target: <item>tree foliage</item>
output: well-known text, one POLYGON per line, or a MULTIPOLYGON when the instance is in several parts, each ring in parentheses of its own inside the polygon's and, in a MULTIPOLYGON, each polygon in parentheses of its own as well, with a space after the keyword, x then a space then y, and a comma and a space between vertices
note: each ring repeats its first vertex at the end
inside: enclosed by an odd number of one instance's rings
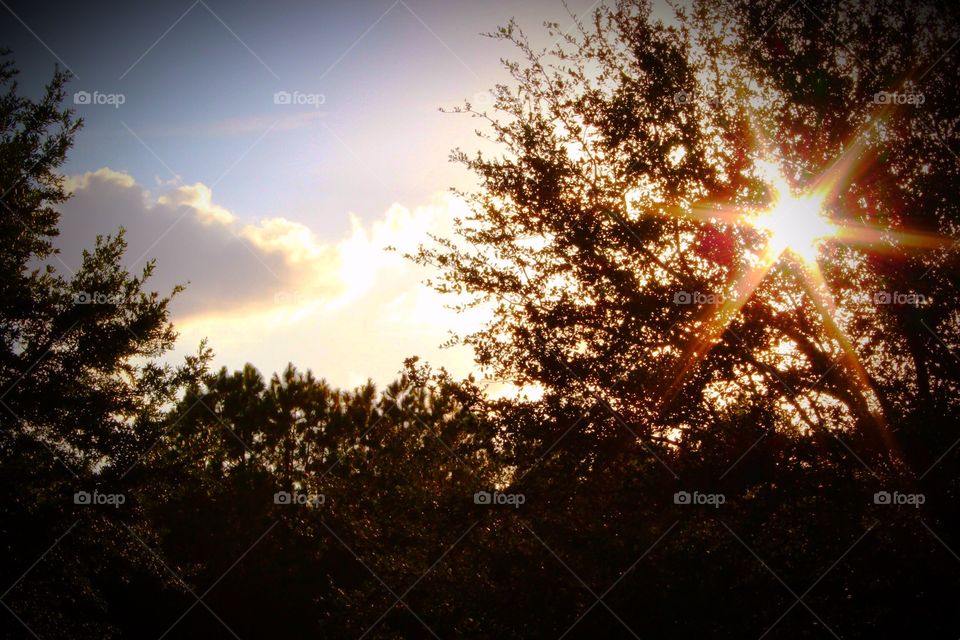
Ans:
POLYGON ((41 635, 68 637, 101 636, 110 630, 106 602, 93 577, 110 567, 117 576, 142 570, 142 552, 124 529, 142 524, 143 506, 133 501, 121 512, 105 514, 75 504, 75 492, 133 493, 145 476, 126 472, 158 436, 178 388, 200 363, 201 357, 176 370, 153 359, 172 345, 175 335, 167 314, 168 299, 144 289, 154 265, 148 264, 138 276, 128 272, 121 262, 125 246, 122 229, 116 236, 100 237, 74 273, 61 263, 52 243, 60 216, 55 207, 68 197, 58 171, 81 123, 62 107, 68 75, 57 71, 38 102, 19 97, 12 62, 4 56, 0 72, 3 95, 0 101, 0 191, 2 195, 0 281, 0 471, 4 488, 0 532, 4 551, 2 574, 10 577, 3 599, 18 633, 28 627, 41 635))

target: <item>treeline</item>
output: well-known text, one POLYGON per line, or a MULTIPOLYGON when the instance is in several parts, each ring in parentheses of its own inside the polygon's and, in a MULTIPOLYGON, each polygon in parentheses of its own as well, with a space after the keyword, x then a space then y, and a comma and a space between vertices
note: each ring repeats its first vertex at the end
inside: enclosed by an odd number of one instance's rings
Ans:
MULTIPOLYGON (((6 575, 16 576, 60 539, 4 600, 38 637, 351 637, 523 637, 670 636, 732 637, 765 630, 793 606, 792 614, 772 628, 771 637, 820 637, 828 627, 842 637, 913 633, 920 618, 928 637, 938 637, 957 621, 951 597, 960 575, 927 527, 946 537, 955 525, 956 456, 949 457, 932 480, 919 486, 878 467, 884 478, 873 478, 831 435, 763 435, 762 417, 748 411, 690 449, 622 439, 597 451, 590 433, 624 431, 612 413, 583 416, 529 404, 484 404, 473 386, 428 377, 411 362, 407 375, 378 393, 371 384, 346 393, 291 367, 267 381, 252 367, 203 375, 165 415, 156 440, 120 465, 109 465, 70 477, 48 450, 28 470, 4 461, 5 513, 6 575), (893 486, 903 495, 923 495, 923 503, 878 504, 874 493, 893 486), (517 425, 537 426, 528 453, 512 445, 517 425), (573 432, 546 454, 551 439, 573 432), (77 491, 92 497, 77 505, 77 491), (748 460, 736 461, 752 443, 748 460)), ((9 624, 8 638, 30 634, 9 624)))

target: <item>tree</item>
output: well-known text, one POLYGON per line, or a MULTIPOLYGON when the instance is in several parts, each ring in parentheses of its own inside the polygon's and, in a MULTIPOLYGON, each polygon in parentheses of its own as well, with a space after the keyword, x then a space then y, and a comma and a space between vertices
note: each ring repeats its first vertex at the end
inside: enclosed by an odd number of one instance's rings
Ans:
MULTIPOLYGON (((771 577, 744 546, 786 575, 786 584, 810 584, 853 543, 865 545, 844 560, 855 578, 819 586, 812 607, 833 625, 857 612, 847 634, 910 626, 883 611, 891 600, 927 618, 931 629, 948 630, 955 618, 943 608, 943 591, 917 585, 952 584, 941 564, 949 554, 919 521, 922 513, 949 545, 956 540, 956 393, 957 302, 951 291, 958 264, 949 239, 957 227, 955 134, 957 107, 951 50, 960 33, 956 12, 939 3, 694 3, 667 24, 654 18, 649 3, 623 1, 599 10, 567 32, 546 24, 553 46, 537 50, 514 22, 492 35, 516 46, 522 60, 506 64, 514 82, 495 87, 493 110, 460 109, 479 120, 497 155, 453 153, 479 180, 470 216, 458 222, 456 239, 438 239, 415 258, 442 271, 436 287, 495 307, 489 326, 464 338, 490 375, 542 388, 543 400, 486 405, 502 431, 515 489, 528 494, 528 516, 548 530, 543 538, 579 576, 559 570, 559 596, 524 592, 525 574, 512 588, 539 628, 563 630, 596 600, 578 579, 600 593, 653 544, 656 548, 647 583, 628 577, 615 592, 621 616, 637 631, 718 635, 823 634, 822 619, 773 621, 794 602, 768 590, 771 577), (923 510, 884 512, 871 503, 874 491, 917 491, 929 498, 923 510), (672 505, 677 489, 723 494, 730 505, 716 515, 672 505), (908 585, 893 584, 870 566, 879 558, 909 576, 908 585), (831 227, 830 237, 800 246, 808 222, 831 227), (899 293, 915 304, 886 304, 899 293), (733 597, 753 606, 723 608, 733 597), (881 515, 884 526, 860 540, 881 515), (679 531, 658 540, 677 518, 679 531), (683 613, 691 600, 702 614, 683 613)), ((625 632, 616 619, 592 613, 586 628, 625 632)), ((544 548, 512 547, 534 567, 544 548)))
POLYGON ((719 395, 760 393, 783 405, 781 422, 869 432, 881 411, 894 423, 915 410, 937 384, 950 384, 954 372, 930 366, 944 346, 929 335, 917 337, 918 322, 927 319, 935 335, 948 334, 949 299, 941 287, 955 265, 951 254, 931 251, 908 254, 909 245, 886 247, 879 239, 851 247, 832 241, 821 256, 822 273, 840 308, 826 319, 815 309, 820 297, 797 274, 796 255, 779 256, 767 278, 740 292, 767 243, 759 228, 729 225, 729 212, 762 210, 772 199, 770 184, 757 166, 760 159, 782 164, 793 189, 803 189, 842 158, 826 207, 836 222, 883 221, 885 229, 949 233, 956 206, 944 197, 956 173, 954 159, 927 127, 945 127, 955 115, 942 68, 931 65, 950 44, 952 17, 874 2, 860 12, 836 5, 823 15, 841 30, 836 36, 818 22, 817 7, 783 16, 784 8, 725 4, 715 10, 700 4, 675 27, 654 22, 645 3, 623 2, 567 36, 548 24, 558 43, 550 52, 534 50, 515 23, 494 35, 518 46, 526 63, 508 63, 517 87, 497 86, 495 114, 463 109, 484 121, 502 156, 454 154, 479 176, 481 191, 469 195, 474 215, 459 226, 467 248, 447 242, 420 252, 419 258, 444 270, 440 290, 465 292, 498 305, 492 325, 466 339, 494 374, 537 385, 588 406, 600 394, 647 436, 694 431, 724 405, 719 395), (928 62, 931 110, 891 112, 871 99, 928 62), (933 302, 920 309, 862 304, 854 289, 879 292, 896 286, 924 288, 922 295, 933 302), (691 291, 738 302, 731 310, 682 303, 691 291), (882 41, 884 71, 854 76, 877 44, 882 41), (869 344, 856 356, 864 368, 847 359, 829 372, 826 368, 844 355, 844 341, 869 344), (729 261, 711 259, 709 246, 718 242, 716 228, 734 249, 729 261), (918 343, 905 351, 884 351, 884 345, 918 343), (810 394, 790 392, 812 387, 838 406, 810 394), (911 40, 900 37, 902 27, 927 36, 911 40), (884 133, 869 127, 881 115, 884 133), (857 42, 851 54, 841 41, 857 42))
MULTIPOLYGON (((407 599, 413 611, 444 630, 462 624, 459 613, 461 577, 448 570, 425 575, 436 557, 461 534, 471 529, 473 492, 491 485, 498 466, 489 429, 471 410, 471 397, 445 376, 411 363, 402 377, 379 392, 370 382, 351 391, 338 390, 291 365, 267 385, 252 364, 231 374, 225 369, 203 376, 168 415, 168 436, 148 463, 170 489, 165 499, 156 501, 149 518, 165 531, 160 546, 167 563, 180 569, 196 593, 217 585, 207 602, 229 628, 242 637, 268 635, 281 623, 285 637, 359 636, 369 629, 373 638, 423 633, 423 627, 379 580, 396 590, 423 581, 423 588, 407 599), (251 541, 265 530, 271 531, 254 553, 246 554, 251 541), (284 491, 295 496, 291 501, 276 500, 284 491), (240 556, 244 562, 228 572, 240 556)), ((216 620, 201 612, 177 623, 176 630, 189 636, 220 631, 216 620)), ((161 604, 172 622, 190 605, 171 598, 161 604)), ((128 629, 139 636, 166 631, 163 626, 152 621, 128 629)))
POLYGON ((0 528, 3 549, 2 574, 12 581, 4 598, 4 626, 18 637, 28 631, 49 637, 107 637, 115 631, 109 620, 117 614, 103 596, 114 577, 146 571, 156 576, 148 550, 143 548, 132 531, 149 538, 143 527, 144 477, 137 462, 159 435, 167 407, 203 360, 203 355, 179 369, 157 364, 154 359, 172 346, 175 334, 168 320, 168 299, 143 289, 154 265, 133 276, 123 266, 124 240, 122 230, 113 237, 100 237, 74 274, 59 260, 52 242, 60 216, 55 207, 68 198, 58 171, 81 123, 62 105, 67 74, 56 70, 42 98, 36 103, 18 95, 13 62, 4 54, 0 70, 0 192, 2 196, 0 270, 0 472, 4 489, 0 528), (80 494, 121 496, 123 507, 84 504, 80 494))

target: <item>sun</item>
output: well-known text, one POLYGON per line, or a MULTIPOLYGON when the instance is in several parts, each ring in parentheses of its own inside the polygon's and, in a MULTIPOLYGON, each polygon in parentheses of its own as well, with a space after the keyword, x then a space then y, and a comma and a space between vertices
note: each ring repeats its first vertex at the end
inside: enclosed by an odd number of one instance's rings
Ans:
POLYGON ((797 197, 791 196, 781 198, 770 210, 756 218, 755 227, 769 234, 768 247, 773 256, 777 256, 789 251, 808 262, 817 261, 820 247, 825 240, 837 234, 838 228, 826 218, 822 208, 822 198, 815 195, 805 195, 797 197))
POLYGON ((774 203, 769 209, 758 215, 752 221, 753 226, 769 235, 767 249, 771 258, 776 259, 785 252, 789 252, 809 263, 815 263, 818 257, 820 248, 825 240, 838 234, 839 228, 827 218, 823 208, 825 194, 816 192, 793 195, 785 178, 778 172, 771 177, 771 185, 775 193, 774 203))

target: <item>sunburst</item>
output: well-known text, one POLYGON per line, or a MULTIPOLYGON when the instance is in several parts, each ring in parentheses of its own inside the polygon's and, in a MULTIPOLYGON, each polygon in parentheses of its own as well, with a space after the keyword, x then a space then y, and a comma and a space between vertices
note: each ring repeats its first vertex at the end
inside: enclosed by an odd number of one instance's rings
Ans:
POLYGON ((805 189, 794 190, 778 164, 771 161, 757 161, 755 168, 772 193, 771 204, 758 212, 706 204, 695 207, 684 216, 711 223, 747 227, 757 230, 765 239, 759 259, 731 285, 733 296, 725 298, 722 304, 707 309, 699 319, 697 337, 688 347, 680 364, 680 370, 664 393, 662 407, 669 403, 690 373, 698 366, 733 321, 775 264, 785 257, 791 258, 785 267, 797 276, 819 315, 824 329, 842 348, 844 365, 857 381, 864 400, 879 425, 884 428, 885 421, 878 405, 869 399, 874 392, 868 375, 850 340, 836 320, 836 303, 820 269, 823 247, 830 242, 870 246, 872 250, 887 248, 941 248, 949 245, 949 239, 935 235, 906 232, 874 225, 837 222, 829 217, 827 208, 859 168, 858 162, 863 155, 863 143, 858 135, 858 142, 852 145, 816 180, 805 189))
POLYGON ((774 193, 774 201, 770 208, 758 215, 744 219, 750 224, 767 235, 767 252, 776 258, 789 251, 809 264, 815 263, 822 245, 831 238, 836 237, 839 228, 826 215, 824 209, 824 201, 827 194, 821 191, 796 195, 792 193, 786 178, 770 163, 761 163, 762 171, 766 176, 774 193))

